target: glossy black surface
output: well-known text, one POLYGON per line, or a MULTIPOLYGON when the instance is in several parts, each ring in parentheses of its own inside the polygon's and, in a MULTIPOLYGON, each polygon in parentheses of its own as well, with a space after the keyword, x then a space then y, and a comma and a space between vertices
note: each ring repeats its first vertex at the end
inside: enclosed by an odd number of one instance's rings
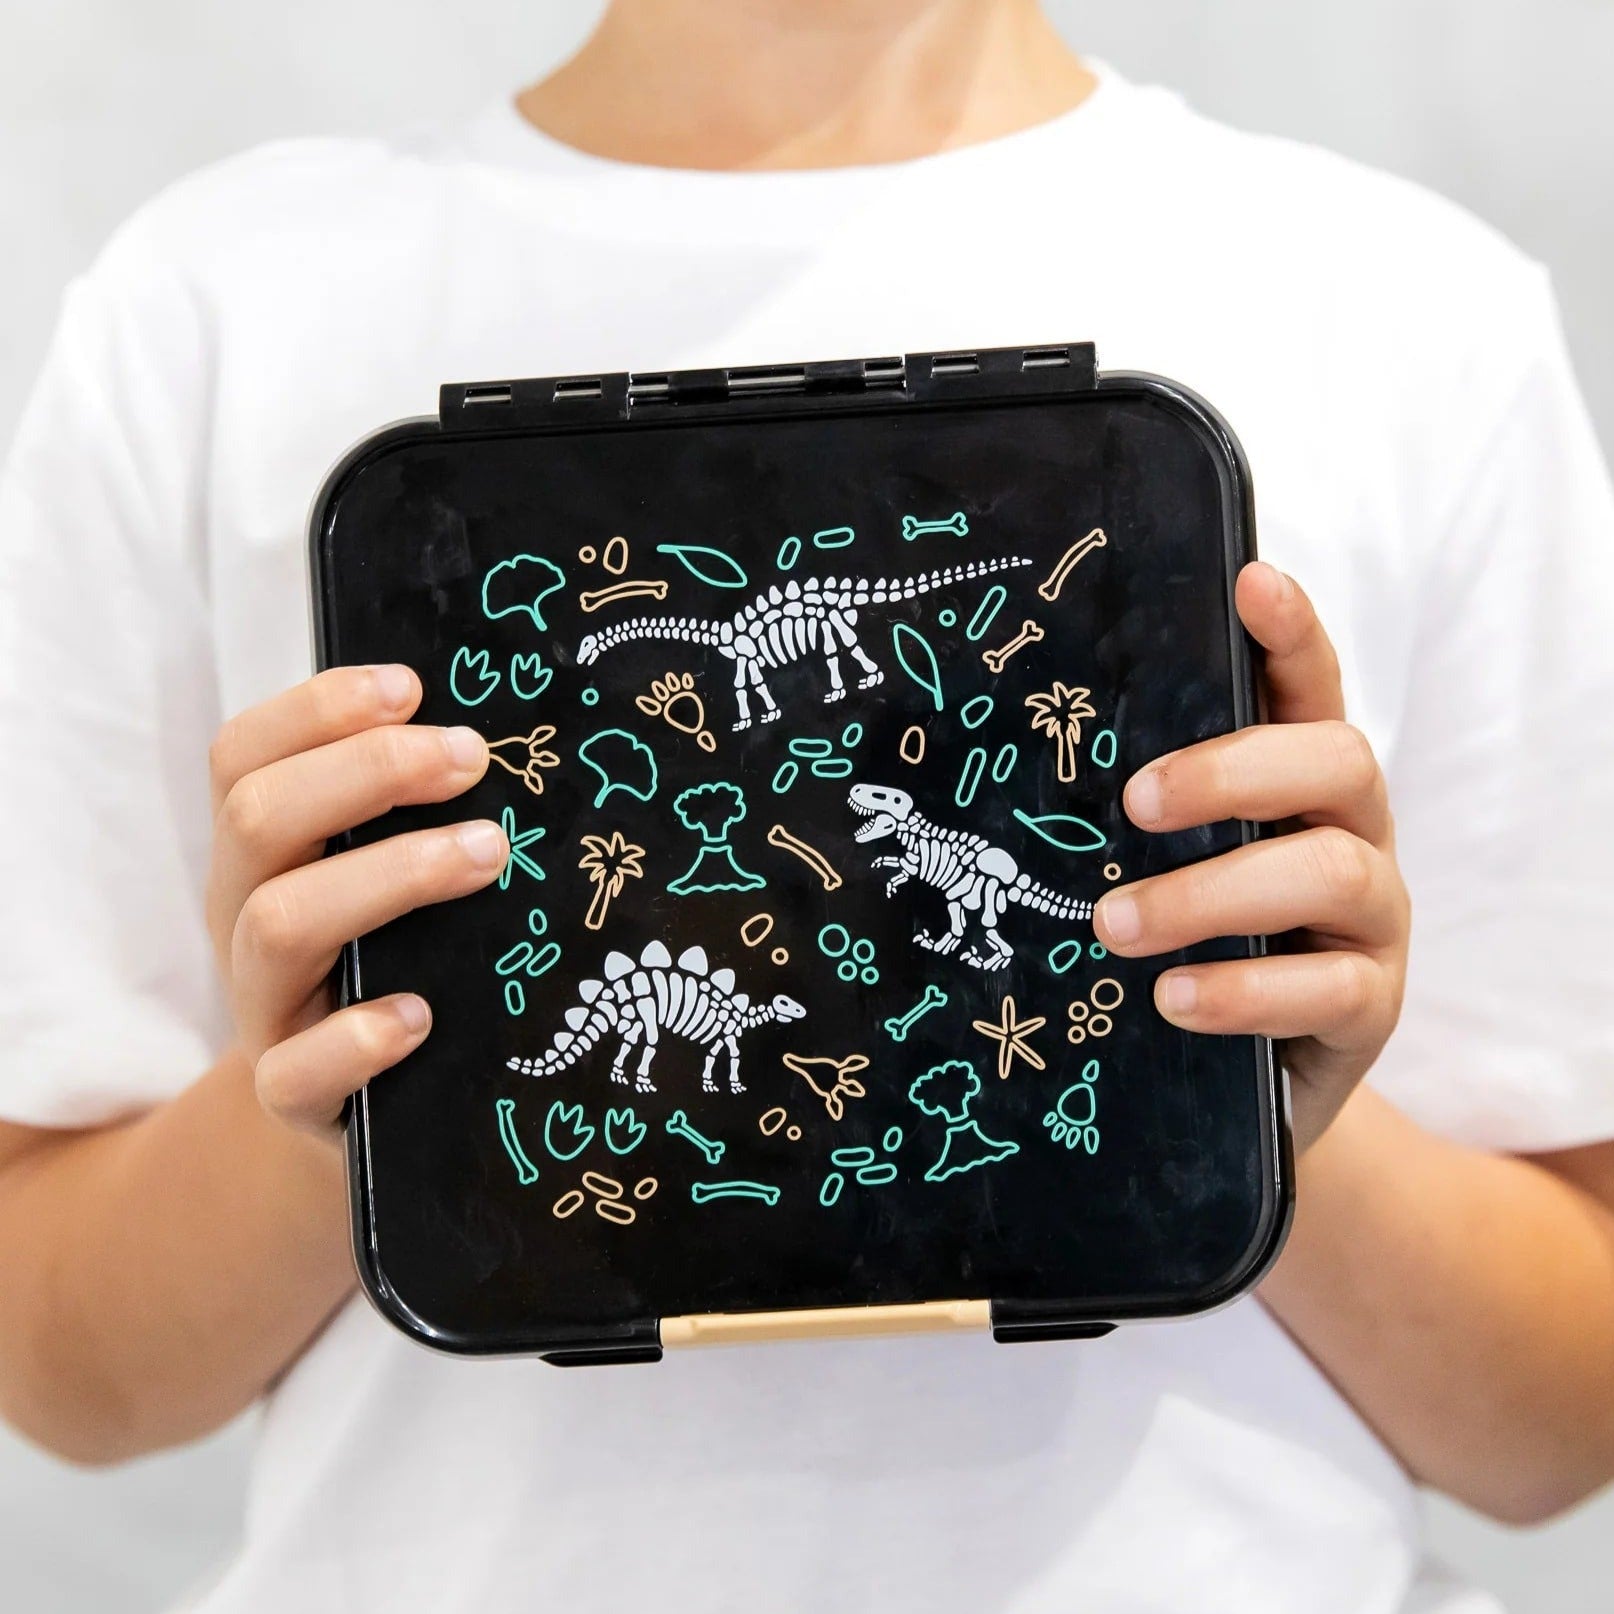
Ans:
MULTIPOLYGON (((1014 958, 994 972, 915 946, 913 932, 947 928, 946 902, 914 879, 889 898, 871 859, 894 846, 853 842, 852 783, 903 788, 933 821, 981 833, 1042 885, 1096 899, 1111 861, 1135 879, 1239 844, 1241 826, 1150 838, 1123 819, 1120 787, 1146 759, 1251 720, 1249 671, 1229 613, 1230 576, 1249 546, 1247 488, 1216 423, 1170 389, 1138 380, 1062 397, 935 407, 898 402, 811 417, 777 411, 487 436, 443 435, 430 423, 384 437, 333 478, 315 522, 316 609, 327 663, 405 660, 424 678, 423 722, 468 722, 495 740, 552 725, 541 795, 498 766, 460 802, 393 813, 358 838, 510 809, 542 870, 365 937, 353 963, 364 996, 412 988, 433 1003, 436 1027, 423 1049, 370 1088, 356 1115, 356 1237, 368 1286, 399 1323, 449 1349, 514 1350, 599 1339, 678 1313, 993 1297, 1078 1319, 1185 1312, 1226 1297, 1270 1254, 1287 1206, 1267 1044, 1187 1036, 1154 1014, 1150 983, 1171 960, 1091 959, 1056 974, 1048 952, 1092 927, 1011 906, 999 926, 1014 958), (813 655, 766 677, 783 717, 733 733, 732 666, 712 647, 639 639, 579 668, 583 636, 642 614, 721 620, 773 585, 829 577, 903 578, 993 555, 1027 558, 1028 566, 859 612, 857 636, 886 677, 843 700, 825 705, 826 669, 813 655), (543 1053, 612 948, 634 956, 655 939, 677 954, 697 943, 755 1001, 788 992, 807 1016, 746 1031, 740 1040, 743 1093, 702 1090, 700 1048, 664 1039, 645 1094, 611 1081, 612 1037, 560 1074, 522 1076, 505 1061, 543 1053), (702 845, 671 811, 681 790, 711 779, 739 785, 747 808, 720 863, 766 880, 762 890, 673 894, 702 845), (950 1059, 971 1062, 982 1083, 967 1112, 980 1134, 1019 1152, 931 1182, 948 1123, 908 1098, 916 1076, 950 1059), (615 726, 653 752, 660 780, 649 804, 620 791, 592 806, 600 781, 576 756, 587 737, 615 726), (1032 730, 1025 698, 1058 682, 1091 690, 1074 784, 1058 780, 1056 743, 1032 730), (552 557, 566 581, 532 614, 484 615, 484 576, 517 553, 552 557), (645 852, 594 932, 580 836, 617 833, 645 852), (566 1220, 552 1211, 587 1171, 658 1186, 624 1227, 597 1215, 593 1195, 566 1220), (784 1053, 871 1059, 839 1121, 781 1059, 784 1053), (634 704, 671 672, 693 674, 716 751, 634 704), (863 1187, 848 1170, 835 1203, 822 1203, 831 1150, 882 1146, 891 1127, 902 1131, 894 1183, 863 1187), (534 906, 561 955, 510 1013, 496 964, 527 939, 534 906), (1044 1118, 1095 1057, 1097 1151, 1055 1143, 1044 1118), (1016 1059, 1006 1080, 975 1021, 999 1019, 1004 995, 1045 1024, 1028 1037, 1046 1071, 1016 1059), (615 534, 628 539, 627 577, 665 580, 667 595, 581 610, 578 594, 619 583, 599 559, 615 534), (831 922, 875 943, 878 985, 844 984, 817 942, 831 922), (791 740, 829 740, 854 772, 773 789, 791 740), (1107 978, 1125 991, 1108 1036, 1070 1044, 1068 1005, 1107 978), (750 586, 722 591, 698 580, 657 544, 708 545, 737 559, 750 586), (892 636, 898 622, 921 633, 937 653, 945 711, 901 671, 892 636), (1013 815, 1075 814, 1104 832, 1103 851, 1059 851, 1013 815), (569 1164, 545 1151, 545 1118, 554 1101, 581 1106, 595 1139, 569 1164), (500 684, 477 706, 457 702, 448 675, 460 647, 487 652, 500 684), (1107 533, 1050 604, 1036 592, 1064 550, 1094 526, 1107 533), (631 1155, 613 1155, 600 1128, 607 1106, 630 1106, 649 1131, 631 1155), (820 851, 844 881, 836 891, 766 834, 776 822, 820 851), (898 1043, 883 1028, 934 984, 949 998, 898 1043), (551 678, 536 700, 512 692, 511 656, 538 653, 551 678), (762 1182, 780 1197, 693 1202, 692 1183, 762 1182), (1030 618, 1046 631, 993 674, 980 658, 1030 618), (675 1109, 726 1150, 719 1168, 665 1128, 675 1109), (524 1187, 498 1130, 500 1099, 540 1177, 524 1187), (978 643, 964 632, 989 586, 1004 583, 1008 600, 978 643), (941 519, 962 510, 969 532, 902 537, 902 518, 941 519), (958 806, 959 774, 973 746, 985 750, 986 774, 968 807, 958 806), (900 760, 900 738, 915 723, 928 733, 923 763, 900 760), (766 910, 776 923, 760 946, 742 942, 741 923, 766 910), (977 730, 960 721, 964 704, 985 694, 996 704, 977 730), (849 547, 815 549, 813 532, 850 527, 849 547), (1116 731, 1114 764, 1094 761, 1094 736, 1116 731), (1019 762, 1001 786, 990 765, 1010 744, 1019 762), (780 571, 780 544, 800 537, 800 560, 780 571), (783 1105, 787 1122, 765 1137, 758 1120, 783 1105)), ((1196 948, 1194 957, 1247 955, 1253 942, 1196 948)))

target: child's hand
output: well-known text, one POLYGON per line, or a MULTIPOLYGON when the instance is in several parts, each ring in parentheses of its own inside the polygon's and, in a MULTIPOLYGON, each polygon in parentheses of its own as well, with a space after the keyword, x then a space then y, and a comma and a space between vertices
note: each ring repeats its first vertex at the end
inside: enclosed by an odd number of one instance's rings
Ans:
POLYGON ((1291 1077, 1296 1148, 1303 1149, 1319 1137, 1378 1055, 1399 1017, 1411 916, 1397 861, 1384 777, 1362 733, 1346 724, 1337 658, 1307 596, 1272 566, 1252 563, 1240 574, 1235 598, 1245 627, 1266 650, 1265 680, 1270 721, 1169 754, 1131 777, 1124 798, 1129 818, 1148 831, 1173 831, 1232 818, 1284 823, 1290 832, 1106 894, 1095 912, 1095 931, 1106 947, 1126 957, 1149 956, 1214 937, 1290 933, 1295 950, 1257 959, 1169 969, 1156 981, 1155 1002, 1164 1017, 1189 1030, 1211 1033, 1259 1033, 1283 1040, 1282 1057, 1291 1077))
POLYGON ((430 1010, 417 995, 397 994, 331 1012, 328 977, 343 944, 417 907, 470 893, 488 884, 503 866, 509 849, 498 825, 480 821, 404 834, 324 859, 325 841, 398 805, 446 801, 477 783, 489 765, 486 743, 471 729, 407 725, 422 696, 418 677, 404 666, 334 668, 238 716, 223 726, 210 752, 215 834, 207 897, 209 927, 229 992, 241 1046, 254 1066, 259 1099, 270 1113, 296 1125, 324 1129, 336 1119, 347 1096, 421 1043, 430 1026, 430 1010))

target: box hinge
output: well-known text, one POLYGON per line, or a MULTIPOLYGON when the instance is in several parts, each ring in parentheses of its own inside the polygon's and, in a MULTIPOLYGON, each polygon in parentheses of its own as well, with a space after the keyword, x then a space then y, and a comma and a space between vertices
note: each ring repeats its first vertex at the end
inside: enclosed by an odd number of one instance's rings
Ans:
POLYGON ((991 1308, 991 1330, 995 1341, 1002 1343, 1087 1340, 1100 1338, 1114 1331, 1114 1322, 1069 1319, 1052 1308, 1026 1303, 994 1301, 991 1308))

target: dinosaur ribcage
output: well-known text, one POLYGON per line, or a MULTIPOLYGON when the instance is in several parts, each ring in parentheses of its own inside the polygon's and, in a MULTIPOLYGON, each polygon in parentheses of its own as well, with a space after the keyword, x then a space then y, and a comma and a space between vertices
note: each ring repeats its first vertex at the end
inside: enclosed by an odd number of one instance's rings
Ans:
POLYGON ((830 649, 825 632, 825 619, 823 613, 787 615, 782 612, 761 614, 743 625, 757 644, 763 661, 771 667, 784 667, 822 645, 830 649))
POLYGON ((968 876, 971 871, 955 846, 941 838, 923 838, 908 848, 908 855, 917 862, 917 877, 925 883, 945 890, 960 879, 968 876))
POLYGON ((675 971, 654 969, 636 971, 626 980, 632 1000, 653 1004, 653 1017, 660 1031, 705 1044, 729 1034, 735 1029, 736 1014, 731 1003, 718 1001, 713 995, 710 982, 675 971))

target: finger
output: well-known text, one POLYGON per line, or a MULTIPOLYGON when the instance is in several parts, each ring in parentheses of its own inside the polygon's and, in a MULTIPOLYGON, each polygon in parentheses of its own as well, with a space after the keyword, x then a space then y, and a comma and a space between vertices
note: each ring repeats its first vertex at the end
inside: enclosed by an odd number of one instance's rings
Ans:
POLYGON ((415 909, 466 894, 486 886, 502 869, 509 847, 499 826, 485 820, 396 836, 281 874, 256 889, 243 905, 231 942, 231 979, 240 986, 237 1021, 249 1052, 278 1042, 295 1013, 322 986, 344 943, 415 909))
POLYGON ((1295 817, 1308 824, 1333 824, 1382 847, 1391 834, 1387 795, 1382 773, 1366 736, 1346 722, 1330 721, 1262 726, 1235 731, 1167 755, 1136 773, 1125 787, 1124 802, 1129 817, 1141 827, 1156 833, 1235 819, 1269 823, 1295 817))
POLYGON ((1244 567, 1237 580, 1235 598, 1241 621, 1265 652, 1264 669, 1269 721, 1276 723, 1300 723, 1344 718, 1345 712, 1338 659, 1310 601, 1293 579, 1268 564, 1257 562, 1244 567))
POLYGON ((1253 1034, 1279 1039, 1313 1038, 1338 1053, 1377 1048, 1396 1013, 1397 988, 1390 970, 1358 951, 1330 951, 1181 967, 1164 972, 1155 984, 1155 1004, 1165 1019, 1187 1030, 1212 1034, 1253 1034))
POLYGON ((387 724, 267 764, 243 777, 228 793, 218 814, 213 911, 221 920, 215 932, 227 934, 248 894, 272 877, 319 858, 328 839, 400 805, 439 802, 461 794, 486 773, 489 752, 484 738, 471 729, 387 724))
POLYGON ((255 1064, 255 1087, 261 1106, 280 1120, 305 1129, 324 1130, 336 1121, 347 1098, 372 1078, 398 1062, 421 1043, 430 1031, 431 1015, 426 1001, 415 994, 401 993, 354 1005, 334 1013, 269 1048, 255 1064))
POLYGON ((216 814, 234 785, 248 774, 275 761, 381 724, 405 722, 414 712, 423 694, 418 677, 410 668, 395 664, 331 668, 233 717, 222 726, 211 748, 210 766, 213 809, 216 814))
POLYGON ((1335 827, 1321 827, 1242 847, 1202 862, 1106 893, 1094 913, 1094 932, 1107 948, 1124 956, 1142 956, 1175 950, 1214 937, 1268 935, 1304 928, 1326 937, 1371 946, 1389 946, 1399 935, 1405 898, 1391 859, 1359 838, 1335 827))

